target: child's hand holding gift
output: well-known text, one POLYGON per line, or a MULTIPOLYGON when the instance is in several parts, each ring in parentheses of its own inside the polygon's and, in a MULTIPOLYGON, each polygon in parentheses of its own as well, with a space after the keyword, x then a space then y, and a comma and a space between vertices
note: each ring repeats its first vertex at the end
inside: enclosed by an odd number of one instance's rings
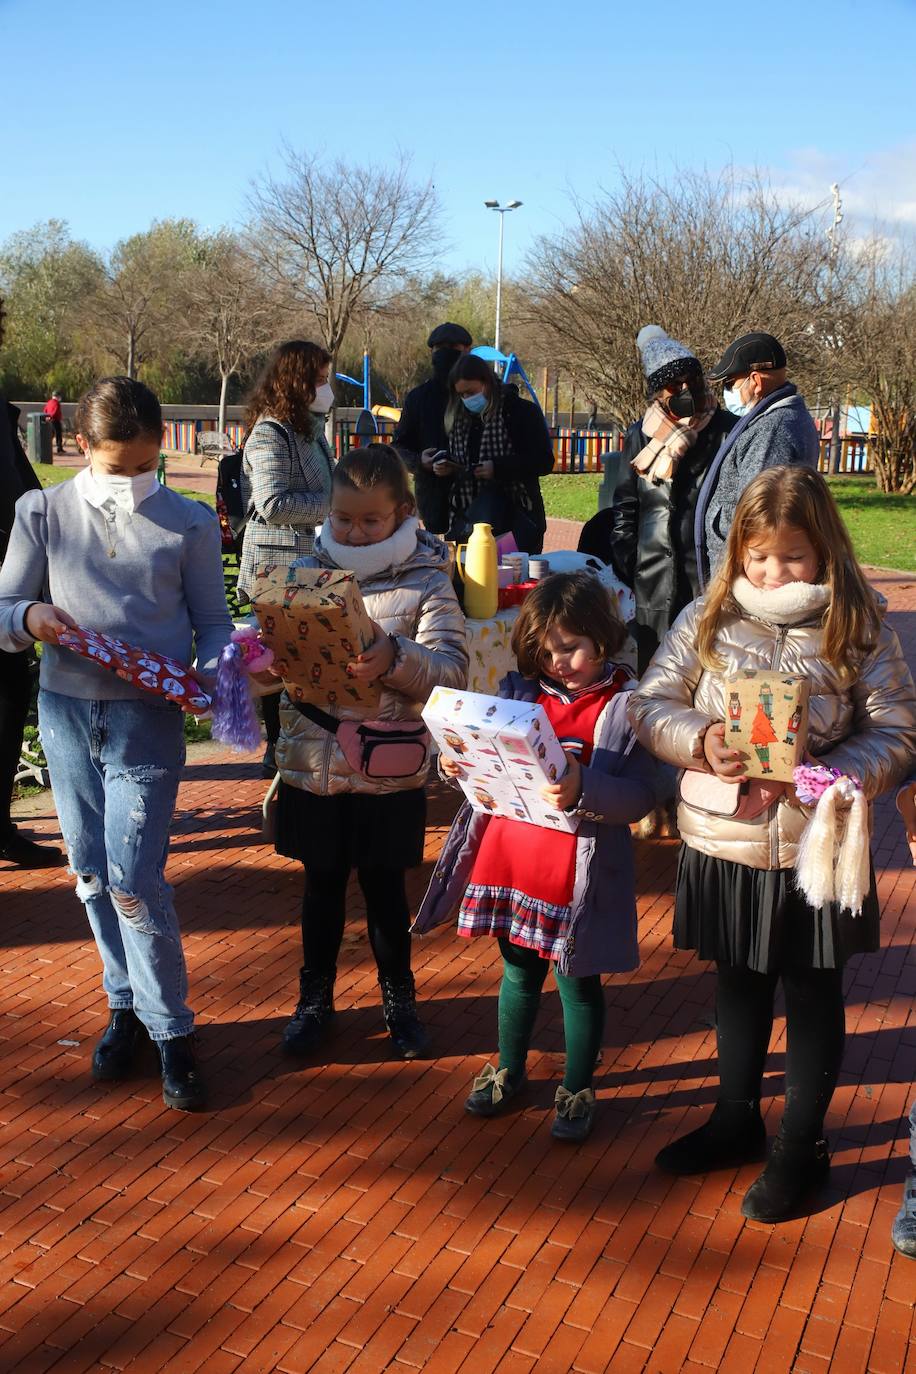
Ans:
POLYGON ((461 778, 464 774, 464 769, 461 763, 457 760, 441 754, 439 761, 439 766, 442 773, 449 778, 461 778))
POLYGON ((558 782, 544 787, 541 791, 541 795, 548 804, 558 809, 564 810, 576 804, 580 798, 582 788, 581 765, 576 755, 564 750, 568 765, 566 771, 558 782))
POLYGON ((348 664, 348 672, 351 677, 367 682, 371 682, 385 675, 391 668, 394 662, 396 650, 392 638, 373 620, 372 625, 375 632, 375 638, 371 646, 348 664))

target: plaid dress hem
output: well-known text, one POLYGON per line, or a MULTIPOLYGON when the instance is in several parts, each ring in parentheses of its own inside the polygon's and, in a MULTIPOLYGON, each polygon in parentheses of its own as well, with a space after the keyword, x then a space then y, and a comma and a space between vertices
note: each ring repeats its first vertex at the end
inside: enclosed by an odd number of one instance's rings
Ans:
POLYGON ((471 884, 466 891, 459 913, 457 933, 468 938, 481 935, 506 938, 513 944, 533 950, 546 959, 557 960, 562 953, 571 920, 571 906, 544 902, 516 889, 482 884, 471 884))

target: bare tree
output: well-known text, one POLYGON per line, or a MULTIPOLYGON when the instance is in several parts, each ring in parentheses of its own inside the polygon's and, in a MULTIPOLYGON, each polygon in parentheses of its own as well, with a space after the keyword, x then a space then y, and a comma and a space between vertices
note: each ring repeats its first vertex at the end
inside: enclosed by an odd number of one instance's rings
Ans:
POLYGON ((781 204, 760 179, 742 186, 732 173, 716 179, 703 174, 681 173, 669 185, 621 174, 620 185, 591 205, 576 204, 576 224, 556 237, 541 239, 528 259, 527 320, 545 339, 553 360, 624 424, 645 409, 645 384, 634 343, 639 327, 658 322, 709 366, 733 337, 752 329, 764 329, 780 337, 790 357, 793 378, 804 384, 830 380, 831 354, 828 341, 837 326, 839 281, 828 265, 828 245, 817 213, 781 204))
POLYGON ((276 303, 236 236, 227 229, 198 239, 177 289, 183 319, 179 337, 192 353, 217 370, 220 376, 219 433, 225 429, 228 382, 254 356, 261 351, 278 335, 279 313, 276 303))
POLYGON ((855 256, 852 263, 857 271, 857 291, 843 328, 841 349, 851 382, 871 401, 875 433, 869 440, 878 485, 885 492, 909 493, 916 489, 916 274, 905 250, 876 234, 855 256))
POLYGON ((329 163, 286 149, 284 178, 265 176, 255 183, 251 198, 254 220, 249 237, 250 249, 269 282, 280 291, 291 309, 313 320, 336 371, 337 359, 355 314, 363 304, 393 295, 409 277, 421 275, 431 267, 439 236, 439 212, 436 192, 431 180, 417 185, 411 180, 409 159, 402 156, 393 170, 351 164, 338 160, 329 163))

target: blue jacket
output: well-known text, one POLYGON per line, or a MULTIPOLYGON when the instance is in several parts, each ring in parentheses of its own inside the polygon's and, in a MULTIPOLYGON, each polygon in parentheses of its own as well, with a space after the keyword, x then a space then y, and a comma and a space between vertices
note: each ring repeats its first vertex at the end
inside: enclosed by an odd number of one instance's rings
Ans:
MULTIPOLYGON (((630 971, 639 965, 633 848, 628 825, 644 816, 655 804, 655 763, 636 741, 627 719, 628 690, 614 696, 599 716, 590 764, 582 767, 582 795, 572 814, 581 817, 576 837, 576 859, 571 923, 563 952, 556 965, 560 973, 576 976, 630 971)), ((491 816, 464 803, 452 824, 412 930, 422 934, 454 917, 469 883, 474 860, 491 816)), ((540 692, 539 682, 511 672, 500 685, 499 696, 534 702, 540 692)))

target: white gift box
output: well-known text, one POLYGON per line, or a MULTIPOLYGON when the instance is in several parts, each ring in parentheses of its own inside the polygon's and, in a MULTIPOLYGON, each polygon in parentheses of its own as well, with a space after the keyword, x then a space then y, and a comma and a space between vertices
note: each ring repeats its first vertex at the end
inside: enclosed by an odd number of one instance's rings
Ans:
POLYGON ((433 691, 423 711, 423 718, 444 757, 462 764, 461 788, 475 809, 549 829, 571 833, 577 829, 578 819, 549 805, 540 795, 542 787, 558 781, 567 768, 567 758, 541 705, 440 687, 433 691))

